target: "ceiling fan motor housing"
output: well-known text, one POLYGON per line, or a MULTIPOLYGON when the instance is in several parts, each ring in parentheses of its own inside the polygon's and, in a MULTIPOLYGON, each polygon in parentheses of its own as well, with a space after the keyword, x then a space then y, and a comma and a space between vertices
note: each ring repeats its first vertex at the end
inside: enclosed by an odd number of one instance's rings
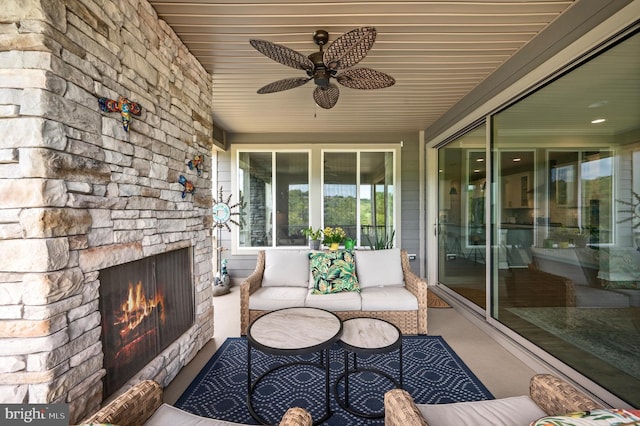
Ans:
POLYGON ((324 88, 328 87, 330 78, 332 74, 326 67, 323 61, 323 51, 318 51, 320 52, 315 52, 307 57, 313 62, 314 66, 313 71, 308 72, 308 75, 314 79, 314 83, 319 86, 324 88))

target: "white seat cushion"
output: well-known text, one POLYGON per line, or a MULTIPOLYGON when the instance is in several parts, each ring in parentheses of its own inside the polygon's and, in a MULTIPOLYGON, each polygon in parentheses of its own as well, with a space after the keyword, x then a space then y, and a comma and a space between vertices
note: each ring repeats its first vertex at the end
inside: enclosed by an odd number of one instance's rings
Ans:
POLYGON ((392 287, 386 286, 382 287, 366 288, 361 290, 360 294, 362 301, 362 311, 393 311, 414 310, 418 310, 418 302, 416 297, 409 291, 405 288, 396 286, 392 287))
POLYGON ((617 292, 580 285, 574 286, 575 293, 576 307, 613 307, 626 308, 630 306, 630 299, 628 295, 617 292))
POLYGON ((529 396, 519 396, 492 400, 444 404, 416 404, 429 426, 513 426, 520 425, 525 426, 542 417, 547 415, 529 396))
POLYGON ((282 287, 288 286, 295 287, 308 287, 309 283, 308 281, 310 272, 308 251, 288 250, 267 250, 265 253, 265 268, 262 281, 262 287, 269 287, 273 286, 282 287))
POLYGON ((369 287, 388 286, 404 286, 400 249, 394 248, 395 249, 377 250, 357 250, 355 254, 356 272, 361 289, 369 287))
POLYGON ((342 292, 327 294, 313 294, 310 289, 306 297, 305 306, 309 307, 319 308, 336 312, 339 311, 357 311, 361 310, 361 300, 360 293, 356 292, 342 292))
POLYGON ((215 419, 207 418, 195 415, 166 404, 162 404, 146 422, 144 426, 164 426, 168 425, 183 426, 237 426, 242 424, 215 419))
POLYGON ((291 307, 305 307, 305 299, 308 289, 306 287, 264 287, 260 288, 249 297, 249 309, 254 310, 265 310, 269 311, 279 309, 291 307))
POLYGON ((611 291, 619 293, 626 295, 629 299, 630 306, 636 307, 640 307, 640 289, 624 289, 620 288, 622 289, 612 289, 611 291))

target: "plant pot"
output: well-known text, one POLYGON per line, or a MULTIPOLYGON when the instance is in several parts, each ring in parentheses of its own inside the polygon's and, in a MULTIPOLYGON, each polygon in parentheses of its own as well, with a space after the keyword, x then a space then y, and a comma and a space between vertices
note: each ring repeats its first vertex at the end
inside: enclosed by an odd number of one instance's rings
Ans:
POLYGON ((320 248, 321 240, 309 240, 309 248, 312 250, 319 250, 320 248))
POLYGON ((574 243, 577 248, 582 248, 586 247, 588 240, 586 237, 578 236, 579 237, 574 237, 574 243))
POLYGON ((339 248, 339 243, 330 243, 329 250, 332 251, 337 251, 339 248))

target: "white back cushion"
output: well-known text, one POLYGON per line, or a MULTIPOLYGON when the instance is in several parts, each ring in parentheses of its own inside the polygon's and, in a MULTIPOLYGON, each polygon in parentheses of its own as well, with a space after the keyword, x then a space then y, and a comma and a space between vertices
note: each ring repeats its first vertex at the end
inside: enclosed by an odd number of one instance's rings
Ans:
POLYGON ((355 254, 356 272, 358 279, 361 288, 384 286, 404 286, 401 260, 401 253, 399 248, 392 249, 378 250, 356 250, 355 254))
POLYGON ((445 404, 416 404, 429 426, 503 426, 526 425, 546 415, 529 396, 519 396, 492 400, 445 404))
POLYGON ((308 287, 310 270, 309 264, 308 251, 286 250, 267 250, 265 253, 265 268, 262 283, 262 287, 277 286, 300 287, 308 287))

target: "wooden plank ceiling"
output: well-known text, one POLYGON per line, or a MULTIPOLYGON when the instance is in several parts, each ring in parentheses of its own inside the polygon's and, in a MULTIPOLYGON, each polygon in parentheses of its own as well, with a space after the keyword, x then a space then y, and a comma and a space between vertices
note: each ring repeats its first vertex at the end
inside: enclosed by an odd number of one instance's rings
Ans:
POLYGON ((214 122, 231 133, 298 132, 375 132, 418 131, 426 128, 492 72, 573 4, 574 0, 412 1, 337 1, 285 0, 274 1, 238 0, 149 0, 159 17, 167 22, 213 78, 214 122), (264 56, 250 46, 249 39, 262 39, 286 46, 307 56, 318 50, 311 37, 316 29, 329 31, 329 43, 345 32, 364 25, 377 28, 376 42, 370 52, 356 67, 368 67, 392 75, 397 82, 393 87, 377 90, 356 90, 340 86, 340 97, 335 108, 325 110, 317 107, 312 99, 313 81, 291 90, 270 94, 256 94, 257 89, 271 82, 290 77, 306 77, 305 72, 284 66, 264 56))

